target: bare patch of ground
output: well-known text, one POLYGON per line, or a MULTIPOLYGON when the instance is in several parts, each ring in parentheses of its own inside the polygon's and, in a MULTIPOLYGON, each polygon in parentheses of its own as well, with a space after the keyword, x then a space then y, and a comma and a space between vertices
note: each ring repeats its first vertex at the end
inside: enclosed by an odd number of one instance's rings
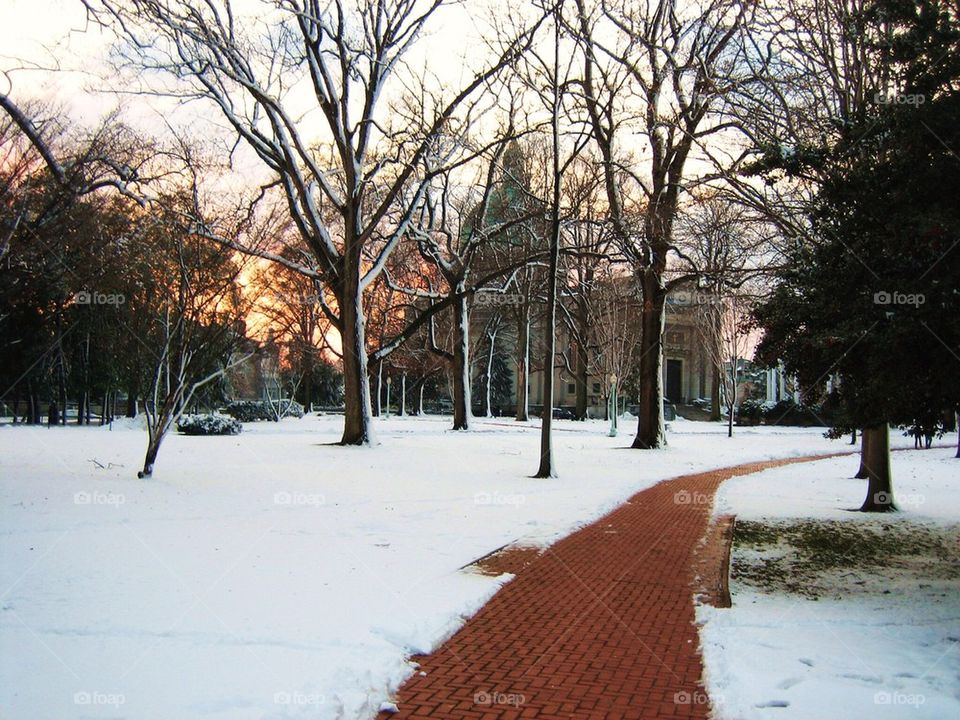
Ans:
POLYGON ((814 600, 830 598, 840 599, 853 593, 889 593, 903 591, 918 592, 934 601, 960 591, 960 523, 949 526, 888 518, 864 519, 858 518, 847 521, 829 520, 737 521, 734 529, 731 580, 766 592, 787 592, 814 600))

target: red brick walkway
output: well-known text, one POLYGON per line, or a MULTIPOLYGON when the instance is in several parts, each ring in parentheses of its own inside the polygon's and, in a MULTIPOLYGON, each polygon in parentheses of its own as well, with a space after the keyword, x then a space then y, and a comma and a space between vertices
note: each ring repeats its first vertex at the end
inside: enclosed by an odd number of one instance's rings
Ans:
MULTIPOLYGON (((638 494, 600 520, 558 542, 524 568, 445 644, 429 656, 416 658, 422 666, 398 692, 399 713, 379 717, 430 719, 564 718, 624 720, 654 718, 707 718, 710 708, 701 683, 702 667, 694 621, 692 551, 705 534, 715 491, 725 479, 820 456, 748 464, 664 481, 638 494)), ((715 573, 719 574, 723 553, 713 552, 715 573)))

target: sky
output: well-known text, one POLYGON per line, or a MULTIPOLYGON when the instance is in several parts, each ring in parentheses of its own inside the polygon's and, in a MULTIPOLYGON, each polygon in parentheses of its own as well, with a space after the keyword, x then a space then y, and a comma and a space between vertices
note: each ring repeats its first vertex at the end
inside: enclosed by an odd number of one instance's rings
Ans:
MULTIPOLYGON (((128 120, 148 129, 161 129, 171 107, 157 100, 115 93, 117 75, 108 62, 111 35, 86 20, 86 12, 80 0, 3 0, 0 5, 0 69, 9 72, 13 87, 11 92, 9 81, 0 79, 2 90, 21 103, 29 98, 40 98, 64 106, 73 119, 94 124, 98 118, 121 104, 128 120)), ((463 79, 469 68, 465 56, 476 62, 483 51, 480 28, 492 5, 486 0, 467 5, 458 3, 442 9, 428 24, 427 33, 409 55, 411 65, 420 69, 428 60, 431 72, 452 85, 463 79)), ((191 125, 199 118, 221 125, 218 115, 207 108, 194 108, 179 113, 182 124, 191 125)), ((234 6, 255 9, 260 4, 258 0, 234 0, 234 6)))

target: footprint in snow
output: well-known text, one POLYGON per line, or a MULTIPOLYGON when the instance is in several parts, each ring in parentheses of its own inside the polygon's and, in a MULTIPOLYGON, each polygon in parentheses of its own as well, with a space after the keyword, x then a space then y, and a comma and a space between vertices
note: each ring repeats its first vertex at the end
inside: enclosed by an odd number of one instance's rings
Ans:
POLYGON ((764 703, 758 703, 754 706, 755 708, 776 707, 790 707, 790 703, 786 700, 768 700, 764 703))
POLYGON ((799 658, 798 661, 799 662, 805 665, 810 667, 814 667, 814 663, 815 664, 813 660, 808 658, 799 658))
POLYGON ((845 673, 840 675, 840 677, 849 678, 849 679, 858 680, 873 684, 880 684, 884 681, 881 677, 865 675, 854 673, 845 673))
POLYGON ((786 690, 804 681, 802 678, 787 678, 780 682, 777 686, 778 689, 786 690))
POLYGON ((755 705, 756 708, 784 708, 789 707, 790 703, 784 700, 772 700, 761 703, 755 705))

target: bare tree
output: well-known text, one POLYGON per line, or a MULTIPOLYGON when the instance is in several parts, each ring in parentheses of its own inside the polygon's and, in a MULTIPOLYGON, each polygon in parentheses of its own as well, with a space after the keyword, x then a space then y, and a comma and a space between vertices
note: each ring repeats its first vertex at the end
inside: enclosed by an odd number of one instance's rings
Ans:
MULTIPOLYGON (((236 252, 224 246, 213 245, 183 222, 183 217, 200 215, 196 194, 192 199, 182 195, 152 204, 150 213, 143 216, 134 234, 145 271, 145 292, 136 311, 144 322, 144 335, 140 339, 151 351, 150 372, 143 407, 147 420, 148 444, 143 467, 137 476, 151 478, 161 445, 169 430, 185 411, 198 391, 221 377, 232 367, 246 358, 237 352, 244 337, 238 328, 249 307, 240 291, 238 280, 243 268, 236 252)), ((218 229, 227 236, 234 231, 224 227, 218 229)))
POLYGON ((595 287, 591 300, 588 325, 596 352, 595 362, 596 374, 602 378, 602 396, 606 399, 610 393, 605 380, 614 374, 618 379, 618 383, 629 384, 636 379, 637 356, 642 332, 639 321, 640 307, 634 277, 618 266, 608 263, 599 267, 594 281, 595 287))
POLYGON ((561 353, 565 369, 574 377, 576 392, 576 417, 581 420, 586 419, 588 402, 588 379, 592 364, 592 347, 596 340, 591 323, 595 315, 593 306, 600 288, 599 283, 612 259, 611 235, 608 224, 603 221, 602 181, 595 158, 581 155, 565 179, 565 202, 576 211, 576 217, 565 226, 566 248, 561 275, 565 281, 562 287, 561 317, 571 341, 570 351, 561 353))
MULTIPOLYGON (((268 263, 255 277, 255 285, 261 290, 256 307, 257 312, 265 317, 286 346, 288 359, 296 381, 295 385, 302 393, 304 408, 309 412, 312 408, 314 370, 323 355, 336 355, 336 350, 329 341, 328 336, 332 326, 328 318, 321 310, 321 294, 326 290, 317 279, 309 277, 276 263, 268 263)), ((289 249, 288 256, 296 257, 289 249)))
MULTIPOLYGON (((525 29, 496 57, 454 92, 433 92, 421 87, 417 104, 395 104, 388 114, 384 97, 399 84, 391 81, 444 0, 396 0, 352 6, 339 0, 327 5, 316 0, 279 0, 262 4, 260 18, 245 17, 230 0, 198 4, 184 0, 84 0, 94 17, 113 26, 127 42, 128 58, 137 69, 160 70, 175 82, 165 90, 181 97, 199 97, 212 102, 275 177, 271 185, 281 188, 296 227, 313 256, 312 267, 296 266, 323 281, 336 300, 328 315, 342 336, 345 401, 343 444, 365 444, 371 440, 363 293, 376 281, 421 204, 433 175, 420 173, 439 136, 469 126, 480 105, 476 98, 529 43, 533 30, 525 29), (332 151, 322 157, 308 141, 295 98, 302 87, 308 87, 332 151), (324 204, 332 208, 339 221, 333 228, 320 210, 324 204)), ((260 252, 274 261, 285 262, 277 254, 260 252)))
POLYGON ((423 262, 429 269, 427 276, 436 277, 439 282, 428 290, 422 288, 401 288, 404 294, 433 302, 452 299, 451 350, 444 349, 435 342, 434 333, 430 333, 430 348, 450 363, 452 374, 453 430, 468 429, 471 411, 470 295, 477 295, 481 301, 503 291, 516 272, 535 259, 537 255, 487 253, 489 245, 509 242, 514 230, 542 214, 540 208, 535 207, 525 213, 504 215, 503 210, 507 185, 504 181, 502 159, 508 146, 517 139, 512 120, 516 108, 510 108, 505 127, 495 135, 498 140, 485 157, 477 157, 475 162, 437 175, 414 222, 410 223, 409 236, 423 262))
POLYGON ((720 399, 727 412, 728 437, 732 437, 735 412, 738 398, 738 381, 740 365, 750 347, 749 324, 753 298, 741 288, 734 288, 725 291, 723 295, 715 294, 704 295, 699 298, 697 309, 700 316, 697 327, 706 354, 717 371, 715 377, 719 379, 720 399))
MULTIPOLYGON (((633 443, 634 448, 658 448, 665 442, 662 401, 662 340, 665 302, 669 289, 684 279, 668 279, 670 261, 678 257, 673 226, 682 206, 684 193, 717 175, 709 146, 728 142, 736 127, 721 114, 723 99, 748 81, 754 74, 740 61, 744 51, 743 34, 755 12, 755 4, 724 0, 714 0, 692 5, 670 0, 639 4, 618 0, 591 3, 587 0, 575 0, 577 9, 576 31, 584 52, 583 98, 602 163, 610 220, 621 249, 633 265, 642 299, 642 335, 639 360, 640 386, 638 431, 633 443), (643 139, 640 145, 632 138, 628 146, 625 137, 631 134, 643 139)), ((736 157, 727 163, 736 167, 736 157)))
POLYGON ((532 48, 525 54, 519 75, 520 80, 547 115, 549 123, 549 160, 543 171, 545 176, 543 205, 548 211, 548 260, 542 342, 544 355, 540 450, 539 465, 534 477, 543 478, 556 477, 557 471, 553 455, 552 432, 555 374, 560 260, 563 229, 571 213, 563 203, 565 177, 589 139, 573 108, 572 85, 578 80, 576 48, 567 34, 563 0, 557 0, 546 6, 552 26, 552 37, 539 48, 532 48))

